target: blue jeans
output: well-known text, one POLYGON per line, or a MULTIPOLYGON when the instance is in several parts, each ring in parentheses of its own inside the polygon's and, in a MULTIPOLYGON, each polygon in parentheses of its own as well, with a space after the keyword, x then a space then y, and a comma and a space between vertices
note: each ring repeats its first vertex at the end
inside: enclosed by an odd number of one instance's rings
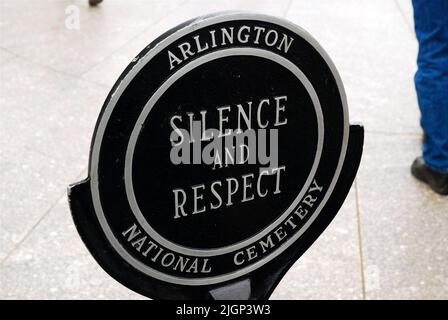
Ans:
POLYGON ((436 170, 442 172, 448 172, 448 0, 412 0, 414 9, 414 13, 415 29, 419 45, 419 49, 417 61, 418 66, 418 70, 415 75, 415 82, 421 115, 421 125, 424 131, 425 135, 423 146, 423 158, 426 164, 436 170))

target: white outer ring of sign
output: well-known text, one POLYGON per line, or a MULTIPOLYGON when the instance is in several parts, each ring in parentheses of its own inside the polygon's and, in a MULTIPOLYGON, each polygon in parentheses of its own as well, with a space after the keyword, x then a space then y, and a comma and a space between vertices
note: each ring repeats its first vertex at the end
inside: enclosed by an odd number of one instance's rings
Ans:
POLYGON ((333 62, 325 51, 307 31, 288 21, 267 15, 243 12, 239 13, 232 12, 199 18, 171 34, 158 43, 139 60, 126 75, 112 94, 110 100, 106 106, 97 126, 96 133, 94 137, 90 161, 90 184, 94 209, 106 237, 110 243, 121 257, 136 269, 147 275, 166 282, 185 285, 210 285, 230 280, 248 273, 260 267, 273 259, 280 254, 296 241, 308 228, 316 218, 329 198, 341 172, 347 149, 349 133, 348 110, 345 91, 339 74, 333 62), (133 257, 115 237, 105 217, 101 204, 98 185, 98 165, 100 148, 106 126, 112 112, 120 96, 134 77, 152 58, 169 44, 187 34, 204 27, 222 22, 237 20, 248 20, 263 21, 281 26, 300 36, 313 46, 325 61, 332 72, 337 84, 343 107, 344 127, 343 140, 339 160, 332 180, 326 194, 313 214, 300 230, 274 251, 259 261, 233 272, 217 276, 198 278, 188 278, 169 275, 149 267, 133 257))
POLYGON ((318 167, 322 151, 324 135, 324 128, 322 112, 318 97, 312 85, 307 78, 299 68, 288 60, 278 54, 262 49, 247 47, 238 47, 219 50, 200 57, 194 60, 181 68, 162 84, 151 97, 143 109, 134 126, 127 149, 125 163, 125 184, 127 197, 131 208, 137 221, 150 237, 162 245, 169 249, 182 254, 192 256, 203 257, 214 256, 231 252, 238 250, 254 242, 258 241, 282 223, 285 219, 300 202, 311 184, 318 167), (173 84, 183 76, 192 70, 208 62, 221 58, 232 56, 252 56, 264 58, 274 62, 284 67, 296 77, 305 88, 312 101, 316 114, 318 129, 318 136, 316 152, 310 172, 302 188, 290 206, 273 222, 248 238, 241 241, 224 247, 209 249, 199 249, 186 247, 172 242, 162 236, 147 222, 138 205, 133 188, 132 170, 133 156, 136 144, 143 124, 153 107, 161 97, 169 88, 173 84))

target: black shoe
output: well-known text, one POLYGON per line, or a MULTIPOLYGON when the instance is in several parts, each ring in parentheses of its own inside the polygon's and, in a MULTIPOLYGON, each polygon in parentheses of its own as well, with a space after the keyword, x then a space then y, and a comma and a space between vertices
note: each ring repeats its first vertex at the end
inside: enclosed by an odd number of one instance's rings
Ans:
POLYGON ((443 195, 448 195, 448 173, 441 173, 437 171, 433 170, 433 169, 426 165, 422 157, 417 157, 414 161, 411 167, 411 172, 413 176, 422 181, 426 183, 436 192, 443 195))
POLYGON ((89 0, 89 5, 91 6, 95 6, 102 2, 104 0, 89 0))

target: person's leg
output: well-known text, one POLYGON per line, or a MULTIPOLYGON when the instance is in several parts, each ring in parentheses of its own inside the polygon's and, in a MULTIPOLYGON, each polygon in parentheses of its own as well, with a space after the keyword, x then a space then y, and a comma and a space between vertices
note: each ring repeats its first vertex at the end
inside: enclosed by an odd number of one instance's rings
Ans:
POLYGON ((423 157, 427 165, 437 170, 448 172, 448 0, 413 0, 415 28, 419 45, 418 62, 418 70, 415 76, 415 81, 421 114, 421 125, 425 133, 425 140, 423 146, 423 157))
POLYGON ((448 0, 413 0, 415 28, 419 45, 419 49, 417 61, 418 67, 415 77, 415 82, 421 115, 421 125, 425 133, 425 137, 422 149, 424 164, 437 173, 448 174, 448 0))

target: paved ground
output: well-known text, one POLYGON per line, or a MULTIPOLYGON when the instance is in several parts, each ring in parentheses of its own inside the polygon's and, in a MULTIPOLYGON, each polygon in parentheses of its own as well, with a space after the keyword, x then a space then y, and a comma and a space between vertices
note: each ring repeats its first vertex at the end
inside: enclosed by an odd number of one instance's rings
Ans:
POLYGON ((317 242, 288 273, 273 295, 273 299, 355 299, 448 298, 448 198, 438 197, 410 176, 408 167, 418 153, 421 139, 418 110, 412 78, 415 68, 416 44, 412 27, 412 9, 409 0, 336 0, 292 1, 288 0, 140 1, 106 0, 100 8, 89 9, 85 1, 0 0, 0 13, 0 298, 86 299, 109 298, 142 299, 110 278, 93 260, 77 235, 70 216, 65 193, 67 185, 86 176, 90 140, 99 110, 108 91, 122 70, 139 51, 160 33, 182 21, 201 14, 224 9, 249 9, 287 18, 302 26, 317 38, 333 59, 340 72, 346 88, 352 121, 362 122, 366 129, 365 153, 358 176, 340 214, 317 242), (80 17, 79 30, 68 29, 65 23, 72 4, 79 8, 80 17))

